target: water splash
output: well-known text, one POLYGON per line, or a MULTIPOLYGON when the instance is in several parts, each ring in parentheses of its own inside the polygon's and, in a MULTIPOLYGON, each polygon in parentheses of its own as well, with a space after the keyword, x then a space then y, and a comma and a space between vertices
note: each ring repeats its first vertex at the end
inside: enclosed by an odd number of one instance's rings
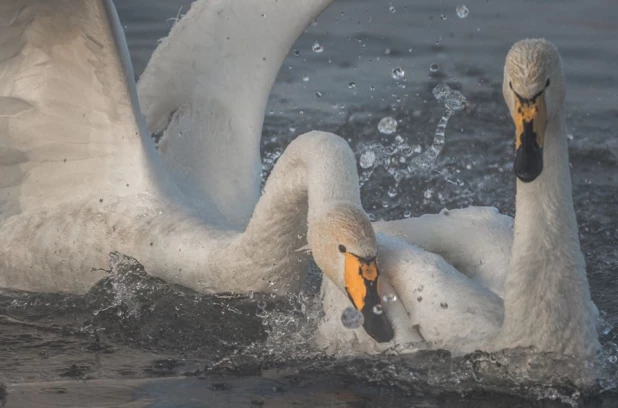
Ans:
POLYGON ((401 80, 405 78, 405 72, 402 67, 397 67, 392 70, 391 77, 396 80, 401 80))
MULTIPOLYGON (((383 167, 395 179, 395 189, 399 184, 401 180, 410 178, 417 173, 430 170, 444 147, 446 130, 450 117, 455 113, 463 109, 467 103, 467 99, 461 92, 451 89, 447 84, 438 84, 432 92, 436 100, 443 105, 446 109, 437 126, 432 144, 421 154, 420 146, 409 146, 400 135, 396 136, 393 144, 387 146, 376 142, 361 147, 360 165, 363 170, 360 175, 360 186, 367 182, 377 167, 383 167)), ((390 117, 384 117, 377 126, 382 134, 393 134, 397 128, 388 127, 388 132, 383 131, 387 122, 396 125, 397 121, 390 117)))
POLYGON ((469 12, 469 10, 467 6, 465 5, 458 5, 456 8, 456 12, 458 17, 462 19, 466 18, 468 16, 469 12))

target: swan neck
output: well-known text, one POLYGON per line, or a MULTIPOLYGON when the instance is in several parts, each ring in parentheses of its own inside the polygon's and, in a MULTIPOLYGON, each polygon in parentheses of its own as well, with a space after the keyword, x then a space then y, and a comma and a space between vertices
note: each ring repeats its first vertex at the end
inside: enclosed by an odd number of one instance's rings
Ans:
POLYGON ((544 169, 537 179, 529 183, 517 181, 516 213, 514 227, 514 239, 505 290, 505 317, 501 332, 496 341, 497 348, 534 347, 541 352, 556 352, 582 356, 592 355, 598 345, 595 326, 595 317, 586 274, 584 257, 580 249, 579 235, 573 201, 568 152, 566 126, 563 116, 547 123, 543 156, 544 169))
MULTIPOLYGON (((563 232, 577 232, 577 226, 572 195, 572 187, 568 152, 566 123, 563 117, 559 117, 549 122, 546 131, 546 141, 543 154, 544 167, 542 173, 534 182, 526 183, 517 179, 515 228, 517 238, 517 232, 522 232, 537 228, 539 221, 550 223, 556 228, 554 233, 563 232)), ((576 246, 579 251, 579 243, 577 239, 576 246)), ((534 237, 540 238, 539 234, 534 237)))
MULTIPOLYGON (((246 229, 237 242, 238 248, 255 248, 250 252, 264 259, 285 260, 290 258, 289 254, 307 245, 307 235, 308 229, 321 212, 334 202, 342 201, 360 206, 360 197, 355 158, 346 141, 334 135, 320 132, 312 132, 300 136, 289 145, 276 163, 266 183, 262 194, 246 229)), ((299 270, 299 264, 285 266, 272 264, 272 281, 280 279, 280 274, 289 274, 291 270, 299 270)), ((309 257, 303 252, 298 252, 299 257, 309 257)))

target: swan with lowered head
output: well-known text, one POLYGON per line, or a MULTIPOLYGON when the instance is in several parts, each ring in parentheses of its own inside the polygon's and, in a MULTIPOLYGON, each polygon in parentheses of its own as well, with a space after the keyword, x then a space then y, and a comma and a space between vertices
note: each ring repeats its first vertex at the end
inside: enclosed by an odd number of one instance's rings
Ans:
MULTIPOLYGON (((573 204, 564 107, 565 83, 561 59, 556 47, 546 40, 534 39, 517 42, 508 53, 504 69, 503 94, 515 124, 515 174, 517 178, 516 210, 515 219, 499 214, 495 208, 472 207, 404 220, 374 223, 379 247, 378 257, 382 273, 391 283, 409 315, 409 326, 416 327, 428 347, 448 349, 457 353, 531 346, 541 352, 554 352, 583 357, 592 357, 599 347, 597 329, 598 312, 591 299, 583 255, 580 248, 577 223, 573 204)), ((342 331, 335 320, 327 316, 320 331, 339 341, 330 343, 331 351, 346 352, 354 341, 353 335, 342 331)), ((334 296, 335 288, 328 282, 324 282, 325 302, 341 301, 334 296)))
POLYGON ((199 291, 287 293, 299 289, 309 256, 294 250, 303 245, 305 232, 325 272, 365 315, 365 329, 378 341, 389 341, 394 335, 387 317, 366 312, 379 304, 375 235, 360 205, 355 158, 344 140, 328 133, 315 132, 298 137, 281 157, 259 198, 259 143, 264 107, 277 71, 294 40, 330 1, 274 2, 208 1, 196 3, 155 55, 141 85, 149 82, 149 73, 156 71, 163 90, 152 83, 150 88, 163 103, 155 106, 147 94, 142 95, 149 119, 153 113, 167 122, 170 105, 176 112, 164 138, 164 162, 158 154, 142 119, 125 39, 112 2, 101 0, 75 3, 71 1, 14 0, 0 5, 3 59, 0 64, 1 131, 0 140, 0 287, 26 290, 83 293, 102 277, 110 251, 126 252, 140 260, 150 274, 199 291), (202 26, 200 57, 182 71, 169 60, 157 58, 192 28, 197 18, 202 26), (170 135, 176 124, 188 125, 187 144, 176 148, 170 135), (206 79, 194 94, 171 80, 193 78, 193 87, 204 74, 206 79), (344 277, 346 270, 363 270, 363 274, 344 277), (177 87, 188 95, 171 93, 177 87))

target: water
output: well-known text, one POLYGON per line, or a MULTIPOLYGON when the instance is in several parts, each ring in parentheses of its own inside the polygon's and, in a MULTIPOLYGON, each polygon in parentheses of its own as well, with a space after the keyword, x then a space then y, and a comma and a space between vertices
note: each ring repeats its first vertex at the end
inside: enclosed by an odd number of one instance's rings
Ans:
MULTIPOLYGON (((618 269, 618 218, 616 214, 618 145, 614 138, 618 99, 614 17, 618 11, 618 3, 606 0, 575 2, 515 0, 467 2, 471 12, 463 20, 457 17, 455 1, 400 1, 390 4, 368 0, 339 0, 298 40, 280 72, 267 109, 262 146, 266 175, 290 139, 313 128, 335 132, 349 140, 359 159, 373 142, 397 152, 388 168, 373 162, 375 169, 362 185, 363 205, 374 219, 395 219, 471 205, 493 205, 509 215, 514 211, 513 129, 500 92, 503 59, 511 44, 522 38, 543 36, 555 42, 563 56, 568 84, 567 102, 574 198, 593 297, 605 321, 601 338, 605 353, 595 367, 583 367, 591 372, 603 367, 608 371, 595 383, 573 383, 573 362, 558 362, 519 350, 491 355, 476 353, 459 359, 438 351, 398 356, 396 350, 366 359, 325 359, 309 342, 319 310, 319 299, 315 296, 320 277, 313 269, 302 296, 275 298, 257 293, 250 296, 197 294, 150 278, 130 261, 84 296, 3 292, 0 296, 0 381, 9 385, 8 407, 89 406, 142 406, 165 407, 229 406, 434 407, 569 407, 613 407, 618 405, 615 389, 618 349, 618 308, 616 276, 618 269), (387 168, 403 169, 433 146, 439 126, 448 108, 431 93, 441 83, 465 96, 468 102, 444 125, 444 146, 429 170, 416 172, 398 182, 387 168), (388 115, 398 120, 396 133, 382 136, 377 129, 379 121, 388 115), (400 67, 406 76, 395 82, 390 74, 400 67), (311 51, 316 40, 322 48, 320 55, 311 51)), ((188 8, 189 0, 138 0, 117 3, 138 76, 160 37, 164 37, 176 17, 188 8)))

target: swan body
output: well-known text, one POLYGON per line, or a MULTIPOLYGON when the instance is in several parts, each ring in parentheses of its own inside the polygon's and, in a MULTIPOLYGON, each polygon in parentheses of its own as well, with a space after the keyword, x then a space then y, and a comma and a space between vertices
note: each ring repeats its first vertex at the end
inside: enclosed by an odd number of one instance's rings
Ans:
MULTIPOLYGON (((593 357, 599 346, 597 331, 598 311, 591 298, 573 205, 568 155, 564 106, 564 79, 560 56, 555 46, 544 40, 523 40, 513 46, 506 58, 503 93, 516 126, 516 156, 514 169, 517 177, 516 214, 514 220, 497 212, 495 208, 473 207, 405 220, 373 223, 379 246, 380 270, 395 290, 409 317, 408 327, 415 327, 424 341, 411 347, 444 348, 456 353, 465 353, 480 349, 490 351, 519 347, 531 347, 540 352, 552 352, 586 358, 593 357)), ((339 340, 325 345, 332 353, 350 354, 349 344, 368 352, 383 351, 384 347, 368 349, 364 333, 343 332, 334 320, 326 317, 320 332, 339 340)), ((335 288, 327 281, 323 287, 325 302, 335 309, 335 288)))

